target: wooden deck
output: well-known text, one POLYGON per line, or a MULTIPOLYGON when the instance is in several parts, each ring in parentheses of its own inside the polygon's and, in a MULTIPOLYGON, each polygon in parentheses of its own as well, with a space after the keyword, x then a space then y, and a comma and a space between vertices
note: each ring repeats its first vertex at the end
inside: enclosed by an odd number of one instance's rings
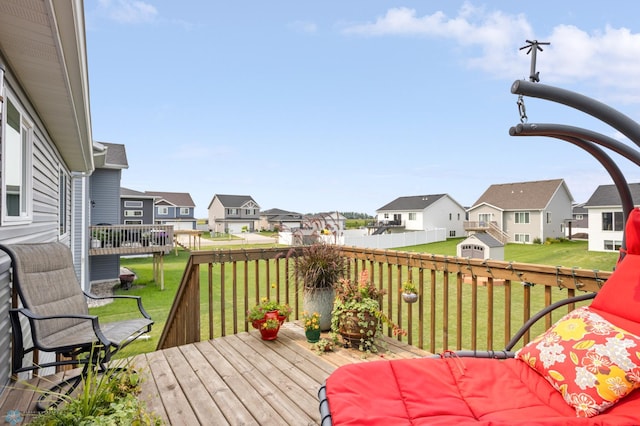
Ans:
MULTIPOLYGON (((262 341, 257 331, 222 337, 213 340, 162 350, 135 357, 134 365, 145 374, 142 396, 148 408, 164 418, 167 424, 176 425, 314 425, 319 424, 318 389, 331 372, 341 365, 387 359, 426 357, 427 352, 392 339, 385 339, 387 348, 379 354, 365 356, 357 350, 340 348, 320 356, 311 351, 300 325, 288 322, 282 327, 276 341, 262 341)), ((18 410, 27 414, 26 421, 33 410, 33 404, 38 395, 23 384, 17 383, 0 395, 0 412, 3 420, 8 410, 18 410)))

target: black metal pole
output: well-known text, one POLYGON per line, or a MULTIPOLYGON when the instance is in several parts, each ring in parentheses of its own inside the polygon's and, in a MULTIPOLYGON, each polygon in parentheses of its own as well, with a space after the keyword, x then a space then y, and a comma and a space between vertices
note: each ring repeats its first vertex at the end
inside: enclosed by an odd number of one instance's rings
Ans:
POLYGON ((563 104, 571 107, 591 115, 612 126, 626 136, 637 145, 640 146, 640 125, 627 116, 603 103, 575 92, 559 88, 538 83, 534 83, 523 80, 516 80, 511 87, 511 93, 516 94, 544 99, 563 104))

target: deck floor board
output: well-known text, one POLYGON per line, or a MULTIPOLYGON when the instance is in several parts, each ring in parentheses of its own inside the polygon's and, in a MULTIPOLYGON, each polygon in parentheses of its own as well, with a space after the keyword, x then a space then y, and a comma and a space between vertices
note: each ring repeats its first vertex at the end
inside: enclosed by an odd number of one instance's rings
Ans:
MULTIPOLYGON (((386 337, 384 348, 379 354, 364 354, 356 350, 339 347, 334 351, 319 355, 313 352, 299 323, 289 322, 284 324, 276 341, 262 341, 257 330, 135 356, 132 363, 144 376, 141 397, 149 409, 164 419, 169 425, 318 425, 319 419, 317 391, 327 377, 339 366, 352 363, 427 356, 427 352, 386 337)), ((20 382, 10 383, 0 396, 0 411, 4 416, 10 410, 20 410, 27 421, 35 410, 35 402, 38 396, 33 386, 49 387, 53 378, 34 378, 27 384, 20 382)))

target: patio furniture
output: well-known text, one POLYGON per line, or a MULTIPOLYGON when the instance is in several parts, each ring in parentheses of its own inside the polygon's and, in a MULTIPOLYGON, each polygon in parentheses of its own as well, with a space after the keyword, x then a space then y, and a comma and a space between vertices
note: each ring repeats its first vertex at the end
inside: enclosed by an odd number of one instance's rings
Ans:
POLYGON ((59 242, 46 243, 0 245, 0 249, 8 254, 12 263, 12 283, 22 306, 9 310, 12 329, 12 375, 42 368, 70 365, 84 365, 81 374, 57 384, 40 397, 38 408, 45 409, 43 403, 50 394, 59 396, 49 405, 56 405, 64 398, 60 394, 69 394, 79 385, 91 368, 99 372, 109 371, 107 364, 116 352, 143 334, 150 332, 153 321, 143 308, 140 296, 119 296, 97 297, 83 292, 77 279, 69 247, 59 242), (96 299, 135 300, 138 318, 102 324, 97 316, 89 315, 87 298, 96 299), (25 357, 35 351, 55 353, 55 359, 43 361, 25 363, 25 357), (27 319, 30 333, 24 333, 21 319, 27 319))
POLYGON ((447 352, 434 357, 410 360, 377 361, 340 367, 329 376, 319 393, 322 425, 434 425, 465 424, 496 425, 640 425, 640 392, 633 390, 640 385, 640 312, 636 304, 640 302, 640 209, 631 210, 626 227, 626 254, 619 262, 614 272, 589 306, 578 308, 566 315, 549 330, 516 352, 512 350, 526 329, 552 309, 570 303, 594 298, 592 293, 556 303, 534 317, 520 330, 503 351, 487 352, 447 352))

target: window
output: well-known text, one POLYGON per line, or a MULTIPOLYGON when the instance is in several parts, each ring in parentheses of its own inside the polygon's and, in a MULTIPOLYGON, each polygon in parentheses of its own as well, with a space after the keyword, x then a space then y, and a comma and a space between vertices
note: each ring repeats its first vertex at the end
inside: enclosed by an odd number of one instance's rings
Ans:
POLYGON ((169 213, 169 208, 165 206, 163 207, 158 207, 157 214, 160 215, 168 215, 169 213))
POLYGON ((546 215, 546 223, 551 223, 552 219, 551 221, 551 212, 547 212, 546 215))
POLYGON ((125 210, 124 212, 124 216, 127 217, 139 217, 143 216, 143 211, 141 210, 125 210))
POLYGON ((450 230, 449 233, 449 237, 455 237, 456 235, 456 231, 454 230, 450 230))
POLYGON ((33 128, 26 120, 23 113, 8 99, 6 112, 5 141, 3 148, 3 177, 2 187, 4 204, 2 212, 5 221, 23 221, 31 216, 31 148, 33 136, 33 128))
POLYGON ((449 219, 451 222, 452 218, 452 213, 449 213, 449 219))
POLYGON ((583 220, 583 215, 581 214, 576 214, 575 217, 576 220, 583 220))
POLYGON ((236 215, 238 214, 237 209, 233 208, 227 208, 229 209, 225 209, 227 210, 227 214, 230 215, 236 215))
POLYGON ((180 215, 181 215, 185 216, 190 214, 190 210, 191 209, 182 207, 181 209, 180 207, 180 215))
POLYGON ((608 250, 615 251, 620 250, 621 246, 621 241, 611 240, 604 240, 604 250, 608 250))
POLYGON ((143 202, 141 201, 125 201, 124 203, 124 207, 127 208, 142 208, 143 206, 143 202))
POLYGON ((410 212, 408 215, 408 219, 411 220, 416 220, 416 213, 414 212, 410 212))
POLYGON ((142 225, 142 220, 125 220, 124 223, 126 225, 142 225))
POLYGON ((59 207, 59 235, 63 235, 67 233, 67 182, 68 182, 66 173, 62 170, 59 170, 59 197, 58 201, 59 207))
POLYGON ((514 234, 515 243, 516 242, 525 243, 529 243, 530 241, 530 235, 528 234, 514 234))
POLYGON ((478 216, 479 223, 484 226, 488 226, 488 225, 491 221, 491 214, 489 213, 480 213, 478 216))
POLYGON ((602 212, 602 230, 607 231, 623 231, 623 216, 622 212, 602 212))
POLYGON ((515 212, 515 223, 527 224, 530 223, 529 220, 529 212, 515 212))
POLYGON ((457 220, 460 220, 460 213, 458 213, 457 216, 457 220))
POLYGON ((384 213, 384 219, 388 219, 389 218, 389 214, 388 213, 384 213))

